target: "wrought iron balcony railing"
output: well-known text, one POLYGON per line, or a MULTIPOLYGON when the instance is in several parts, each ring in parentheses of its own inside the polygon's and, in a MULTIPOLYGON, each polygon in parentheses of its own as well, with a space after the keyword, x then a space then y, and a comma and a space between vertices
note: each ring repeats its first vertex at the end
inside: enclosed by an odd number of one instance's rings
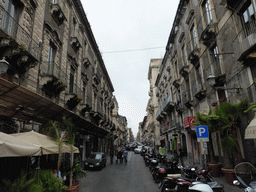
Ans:
POLYGON ((63 83, 67 84, 67 75, 64 71, 60 69, 60 66, 56 63, 52 61, 48 61, 47 64, 43 65, 41 65, 40 71, 40 75, 45 76, 52 76, 57 78, 63 82, 63 83))
POLYGON ((1 37, 5 38, 7 37, 11 38, 16 41, 17 44, 20 45, 24 46, 24 47, 28 53, 32 55, 36 60, 39 60, 40 49, 39 45, 32 37, 32 31, 33 30, 29 31, 29 27, 26 27, 26 28, 19 25, 17 20, 11 16, 9 12, 7 12, 1 5, 0 7, 0 39, 1 37))

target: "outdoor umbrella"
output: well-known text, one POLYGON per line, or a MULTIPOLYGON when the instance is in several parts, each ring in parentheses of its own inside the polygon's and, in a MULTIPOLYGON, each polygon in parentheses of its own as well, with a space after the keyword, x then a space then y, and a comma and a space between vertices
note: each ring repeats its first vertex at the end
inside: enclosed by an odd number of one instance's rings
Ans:
POLYGON ((9 134, 8 134, 1 132, 0 133, 0 157, 8 157, 27 156, 37 156, 41 155, 41 148, 25 141, 14 137, 9 134))
POLYGON ((256 139, 256 115, 254 118, 247 127, 245 131, 245 139, 256 139))
MULTIPOLYGON (((50 154, 58 154, 59 152, 59 147, 57 143, 49 138, 49 137, 45 135, 34 131, 29 131, 31 132, 26 132, 11 134, 12 136, 26 141, 32 144, 41 148, 42 149, 42 153, 43 155, 50 154)), ((65 144, 63 141, 62 146, 62 153, 71 153, 70 146, 71 145, 65 144)), ((79 151, 77 147, 73 146, 74 153, 79 153, 79 151)))

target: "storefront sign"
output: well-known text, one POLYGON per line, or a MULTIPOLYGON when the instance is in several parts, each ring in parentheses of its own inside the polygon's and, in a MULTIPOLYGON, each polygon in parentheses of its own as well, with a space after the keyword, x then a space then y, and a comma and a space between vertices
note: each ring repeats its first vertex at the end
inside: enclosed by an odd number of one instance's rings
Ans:
POLYGON ((195 117, 196 116, 190 116, 186 117, 183 121, 184 121, 184 128, 194 127, 195 117))

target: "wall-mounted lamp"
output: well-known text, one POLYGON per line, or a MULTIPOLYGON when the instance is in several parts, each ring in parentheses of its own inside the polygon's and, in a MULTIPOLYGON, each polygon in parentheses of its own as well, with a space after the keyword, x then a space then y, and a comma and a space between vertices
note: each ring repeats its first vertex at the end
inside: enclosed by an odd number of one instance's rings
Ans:
POLYGON ((240 91, 238 90, 243 88, 239 87, 231 87, 219 86, 215 86, 216 84, 216 78, 215 76, 210 74, 207 78, 207 81, 209 85, 215 89, 226 90, 237 89, 235 90, 240 91))
POLYGON ((89 116, 89 112, 87 110, 85 113, 85 118, 88 118, 89 116))
POLYGON ((0 76, 2 73, 6 73, 10 65, 5 59, 5 57, 3 57, 0 61, 0 76))

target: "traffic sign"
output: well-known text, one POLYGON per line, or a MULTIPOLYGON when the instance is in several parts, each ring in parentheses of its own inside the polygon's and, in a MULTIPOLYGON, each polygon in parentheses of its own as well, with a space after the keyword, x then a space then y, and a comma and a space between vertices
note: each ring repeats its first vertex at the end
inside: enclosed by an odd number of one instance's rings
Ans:
POLYGON ((199 142, 204 142, 209 141, 209 139, 208 126, 196 126, 197 140, 199 142))

